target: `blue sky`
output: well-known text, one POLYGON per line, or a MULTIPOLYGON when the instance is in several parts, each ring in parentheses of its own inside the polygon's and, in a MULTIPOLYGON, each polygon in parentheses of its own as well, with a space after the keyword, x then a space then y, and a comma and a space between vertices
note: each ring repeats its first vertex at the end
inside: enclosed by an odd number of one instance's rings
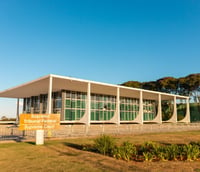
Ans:
MULTIPOLYGON (((168 76, 181 77, 193 73, 199 73, 200 55, 200 0, 194 0, 109 0, 75 0, 71 1, 65 0, 1 0, 0 5, 0 78, 1 82, 0 87, 0 91, 31 80, 50 73, 103 82, 117 84, 130 80, 147 81, 156 80, 162 77, 168 76)), ((15 100, 0 99, 0 116, 5 115, 9 116, 15 114, 15 100)))

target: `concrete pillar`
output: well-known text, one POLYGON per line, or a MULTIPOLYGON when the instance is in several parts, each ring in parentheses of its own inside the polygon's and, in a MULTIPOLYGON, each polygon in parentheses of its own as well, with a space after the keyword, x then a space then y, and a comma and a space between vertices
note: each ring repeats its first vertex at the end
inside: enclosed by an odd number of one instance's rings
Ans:
MULTIPOLYGON (((88 130, 88 126, 90 126, 91 118, 91 84, 92 83, 88 82, 87 89, 87 98, 86 102, 87 100, 86 105, 86 110, 84 115, 80 120, 79 122, 83 123, 87 125, 86 129, 87 131, 88 130)), ((87 133, 87 132, 86 130, 86 135, 87 133)))
POLYGON ((161 94, 159 94, 158 97, 158 113, 156 118, 155 119, 157 120, 154 120, 158 123, 162 123, 162 105, 161 94))
POLYGON ((177 123, 177 109, 176 96, 174 96, 174 107, 173 118, 173 122, 177 123))
POLYGON ((176 100, 176 96, 174 96, 174 98, 173 103, 174 101, 173 110, 173 114, 171 118, 168 120, 164 122, 168 122, 177 123, 177 107, 176 100))
MULTIPOLYGON (((49 81, 48 94, 47 109, 47 113, 50 114, 51 114, 52 100, 52 77, 50 74, 49 81)), ((44 130, 36 130, 36 145, 43 145, 44 143, 44 130)))
POLYGON ((17 105, 16 118, 16 122, 18 125, 19 121, 19 97, 17 100, 17 105))
POLYGON ((114 124, 120 125, 120 89, 121 88, 117 87, 116 100, 116 109, 114 115, 110 120, 111 123, 116 123, 114 124))
POLYGON ((52 76, 50 76, 49 79, 49 85, 48 94, 47 107, 47 114, 51 114, 52 106, 52 76))
POLYGON ((150 121, 153 122, 160 124, 162 123, 162 104, 161 99, 161 95, 159 92, 158 97, 158 109, 157 116, 152 120, 150 121))
POLYGON ((186 107, 187 105, 186 109, 187 108, 186 110, 187 122, 190 123, 190 105, 189 98, 188 97, 186 101, 187 103, 186 107))
POLYGON ((117 120, 116 118, 117 121, 116 122, 119 126, 120 124, 120 89, 121 88, 117 87, 117 97, 116 104, 117 116, 117 120))
POLYGON ((189 100, 189 96, 186 100, 186 114, 184 118, 185 119, 183 119, 177 122, 191 123, 190 122, 190 109, 189 100))
POLYGON ((143 93, 141 89, 140 91, 139 105, 139 115, 138 113, 137 117, 132 121, 140 124, 143 124, 143 93))
POLYGON ((139 106, 139 111, 140 119, 140 123, 143 124, 143 117, 144 119, 143 114, 144 116, 143 109, 143 93, 144 92, 140 91, 140 95, 139 106))
POLYGON ((65 106, 66 102, 65 104, 66 100, 65 101, 66 97, 66 92, 64 91, 62 91, 61 100, 62 98, 61 102, 62 100, 61 114, 60 113, 61 117, 61 121, 64 121, 65 119, 65 106))
POLYGON ((88 117, 87 121, 87 125, 90 126, 91 114, 91 84, 92 83, 88 82, 87 96, 87 113, 88 117))

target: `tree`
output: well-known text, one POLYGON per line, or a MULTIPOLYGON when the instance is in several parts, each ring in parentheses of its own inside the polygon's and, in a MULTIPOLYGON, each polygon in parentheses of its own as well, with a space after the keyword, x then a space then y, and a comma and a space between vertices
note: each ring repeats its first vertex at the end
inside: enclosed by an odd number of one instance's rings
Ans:
POLYGON ((165 92, 170 93, 176 93, 177 91, 177 85, 178 87, 177 79, 172 77, 166 77, 162 78, 156 81, 157 89, 158 87, 157 91, 165 92))
POLYGON ((1 119, 3 121, 7 121, 8 119, 6 116, 2 116, 1 119))
POLYGON ((130 87, 137 88, 141 88, 141 84, 142 85, 140 82, 136 81, 127 81, 129 82, 125 82, 120 85, 130 87))
POLYGON ((147 89, 148 90, 159 91, 169 93, 182 95, 186 96, 190 96, 190 97, 192 101, 200 103, 200 73, 196 73, 198 74, 191 74, 185 77, 178 78, 170 77, 164 77, 159 79, 155 81, 145 82, 133 81, 129 81, 122 84, 121 85, 130 87, 147 89))
POLYGON ((143 89, 152 90, 154 91, 158 91, 156 82, 155 81, 151 81, 149 82, 144 82, 141 84, 143 89))

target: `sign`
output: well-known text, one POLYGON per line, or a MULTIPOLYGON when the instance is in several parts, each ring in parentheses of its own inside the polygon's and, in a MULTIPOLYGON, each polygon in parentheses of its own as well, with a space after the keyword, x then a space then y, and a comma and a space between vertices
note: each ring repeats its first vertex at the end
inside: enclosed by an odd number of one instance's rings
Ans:
POLYGON ((60 125, 60 114, 21 114, 20 117, 20 124, 19 129, 22 130, 45 130, 58 129, 60 125))

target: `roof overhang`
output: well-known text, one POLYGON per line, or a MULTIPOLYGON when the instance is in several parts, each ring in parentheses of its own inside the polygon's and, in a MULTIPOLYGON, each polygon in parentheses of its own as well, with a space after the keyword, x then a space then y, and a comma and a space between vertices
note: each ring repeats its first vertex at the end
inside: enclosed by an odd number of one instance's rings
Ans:
POLYGON ((186 99, 189 97, 170 94, 140 89, 127 87, 116 85, 92 81, 79 79, 51 74, 46 76, 40 78, 23 84, 6 90, 0 92, 0 97, 11 98, 24 98, 33 96, 37 96, 41 94, 47 94, 49 89, 49 81, 51 76, 52 78, 52 92, 54 92, 62 90, 70 90, 83 92, 87 92, 89 82, 91 85, 91 93, 98 94, 118 95, 117 94, 117 88, 121 89, 120 90, 120 96, 136 98, 140 98, 140 94, 141 90, 143 94, 143 99, 159 100, 158 99, 159 94, 161 95, 161 99, 164 100, 173 100, 175 96, 178 99, 186 99))

